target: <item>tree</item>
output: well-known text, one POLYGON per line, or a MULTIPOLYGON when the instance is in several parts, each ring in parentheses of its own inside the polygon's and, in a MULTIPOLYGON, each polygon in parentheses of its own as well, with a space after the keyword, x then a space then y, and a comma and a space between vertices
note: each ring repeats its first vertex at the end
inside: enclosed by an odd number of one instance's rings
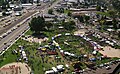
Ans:
POLYGON ((71 21, 67 22, 63 22, 62 24, 66 30, 73 31, 75 28, 75 22, 74 21, 71 21))
POLYGON ((1 1, 2 3, 1 2, 2 6, 2 9, 7 9, 7 8, 9 5, 10 4, 6 1, 1 1))
POLYGON ((42 17, 38 16, 38 17, 33 18, 29 24, 31 30, 35 32, 36 33, 41 33, 39 32, 45 30, 45 19, 42 17))
POLYGON ((115 17, 116 19, 116 12, 112 10, 109 10, 108 13, 110 16, 110 17, 114 19, 115 17))
POLYGON ((49 22, 46 22, 45 26, 48 31, 51 27, 53 27, 53 24, 49 22))
POLYGON ((67 15, 70 16, 71 16, 72 13, 69 11, 67 15))
POLYGON ((113 7, 119 11, 120 11, 120 0, 111 0, 113 7))
POLYGON ((101 27, 101 31, 105 30, 104 29, 104 25, 106 24, 106 21, 103 19, 101 19, 100 22, 101 27))
POLYGON ((48 14, 53 14, 53 9, 49 9, 48 12, 48 14))
POLYGON ((60 8, 56 10, 56 11, 60 13, 64 13, 64 8, 60 8))
POLYGON ((118 37, 120 38, 120 30, 118 33, 118 37))
POLYGON ((84 16, 85 21, 87 22, 90 18, 90 16, 84 16))
POLYGON ((83 16, 79 16, 78 20, 83 23, 84 23, 84 19, 83 16))
POLYGON ((115 19, 113 19, 112 24, 113 24, 113 28, 116 29, 118 28, 117 24, 118 26, 118 21, 115 19))
POLYGON ((100 5, 99 7, 98 5, 96 8, 97 11, 100 11, 101 9, 100 5))
POLYGON ((4 1, 5 0, 0 0, 0 6, 3 5, 4 1))

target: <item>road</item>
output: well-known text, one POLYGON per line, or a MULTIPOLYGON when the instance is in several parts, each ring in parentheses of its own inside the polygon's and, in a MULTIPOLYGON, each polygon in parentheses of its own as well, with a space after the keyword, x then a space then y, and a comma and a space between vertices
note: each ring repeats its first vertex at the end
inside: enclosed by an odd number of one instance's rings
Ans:
MULTIPOLYGON (((23 33, 25 29, 26 30, 27 27, 29 27, 27 23, 27 22, 30 20, 26 21, 26 23, 25 23, 19 27, 11 33, 5 37, 6 38, 1 39, 0 44, 0 52, 3 50, 5 50, 11 46, 7 46, 11 44, 11 41, 14 43, 16 39, 17 38, 22 35, 22 31, 23 33)), ((55 2, 49 7, 49 5, 45 5, 41 7, 38 8, 40 9, 31 10, 34 11, 28 14, 24 17, 23 17, 17 21, 16 21, 12 24, 14 25, 9 27, 5 29, 4 28, 3 31, 14 26, 18 24, 28 17, 32 15, 32 14, 36 12, 33 12, 39 10, 40 11, 44 11, 44 13, 47 13, 48 9, 49 9, 55 6, 58 2, 62 1, 63 0, 59 0, 55 2)), ((3 33, 1 32, 3 30, 1 30, 0 32, 3 33)))
POLYGON ((26 22, 25 25, 22 25, 17 29, 12 32, 10 33, 12 34, 10 34, 4 38, 0 41, 0 50, 1 50, 7 47, 7 45, 11 44, 14 40, 15 41, 16 38, 20 36, 18 35, 20 35, 26 30, 28 26, 26 22), (8 43, 6 44, 4 46, 4 43, 8 43))
POLYGON ((0 36, 3 32, 4 33, 8 30, 10 29, 24 20, 28 17, 35 13, 35 11, 33 12, 25 13, 27 14, 16 21, 12 23, 8 26, 4 28, 0 29, 0 36))

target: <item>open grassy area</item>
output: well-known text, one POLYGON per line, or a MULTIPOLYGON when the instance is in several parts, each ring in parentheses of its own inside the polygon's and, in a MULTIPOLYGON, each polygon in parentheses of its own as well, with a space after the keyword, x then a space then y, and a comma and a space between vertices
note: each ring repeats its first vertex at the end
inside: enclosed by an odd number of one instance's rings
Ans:
MULTIPOLYGON (((7 51, 1 56, 0 57, 0 67, 8 63, 16 62, 16 60, 18 56, 13 54, 12 55, 12 50, 17 48, 21 41, 22 40, 18 40, 14 45, 13 43, 13 47, 12 45, 8 50, 9 51, 7 51)), ((24 44, 24 43, 23 42, 23 44, 24 44)))
POLYGON ((91 47, 92 46, 88 46, 90 45, 83 39, 77 36, 72 36, 74 35, 68 36, 63 35, 63 36, 60 37, 55 40, 60 44, 60 45, 63 50, 68 51, 72 53, 74 53, 78 55, 88 53, 93 51, 91 47), (82 52, 84 53, 80 52, 83 51, 79 49, 82 49, 80 48, 87 49, 82 52), (64 42, 67 42, 69 45, 64 44, 64 42))

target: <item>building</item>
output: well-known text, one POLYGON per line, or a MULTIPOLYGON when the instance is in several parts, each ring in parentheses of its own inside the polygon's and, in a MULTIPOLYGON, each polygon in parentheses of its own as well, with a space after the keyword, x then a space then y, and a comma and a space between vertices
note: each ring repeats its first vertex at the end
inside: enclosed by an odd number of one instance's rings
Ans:
POLYGON ((33 3, 34 0, 21 0, 22 5, 23 4, 28 3, 33 3))
POLYGON ((2 16, 2 8, 0 8, 0 16, 2 16))
POLYGON ((3 16, 1 11, 0 13, 0 17, 3 16))
POLYGON ((85 1, 83 0, 63 0, 66 2, 78 3, 79 1, 81 3, 85 1))

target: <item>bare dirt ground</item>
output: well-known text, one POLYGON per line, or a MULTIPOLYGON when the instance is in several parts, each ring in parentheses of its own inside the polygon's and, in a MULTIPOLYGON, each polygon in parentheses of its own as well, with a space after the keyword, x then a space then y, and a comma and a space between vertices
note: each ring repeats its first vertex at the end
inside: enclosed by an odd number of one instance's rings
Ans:
POLYGON ((108 57, 116 57, 120 58, 120 49, 116 49, 109 46, 105 46, 103 49, 105 51, 100 50, 102 51, 99 51, 100 53, 107 56, 108 57))
POLYGON ((79 34, 77 35, 81 34, 85 34, 86 30, 85 29, 81 29, 79 30, 74 32, 74 34, 79 34))
POLYGON ((14 62, 14 63, 7 64, 0 68, 0 74, 30 74, 31 70, 31 69, 26 63, 22 63, 18 62, 19 63, 14 62))
POLYGON ((40 43, 48 40, 48 38, 47 37, 43 38, 39 38, 35 37, 37 38, 31 36, 26 39, 24 38, 21 39, 31 42, 39 43, 42 44, 40 43))

